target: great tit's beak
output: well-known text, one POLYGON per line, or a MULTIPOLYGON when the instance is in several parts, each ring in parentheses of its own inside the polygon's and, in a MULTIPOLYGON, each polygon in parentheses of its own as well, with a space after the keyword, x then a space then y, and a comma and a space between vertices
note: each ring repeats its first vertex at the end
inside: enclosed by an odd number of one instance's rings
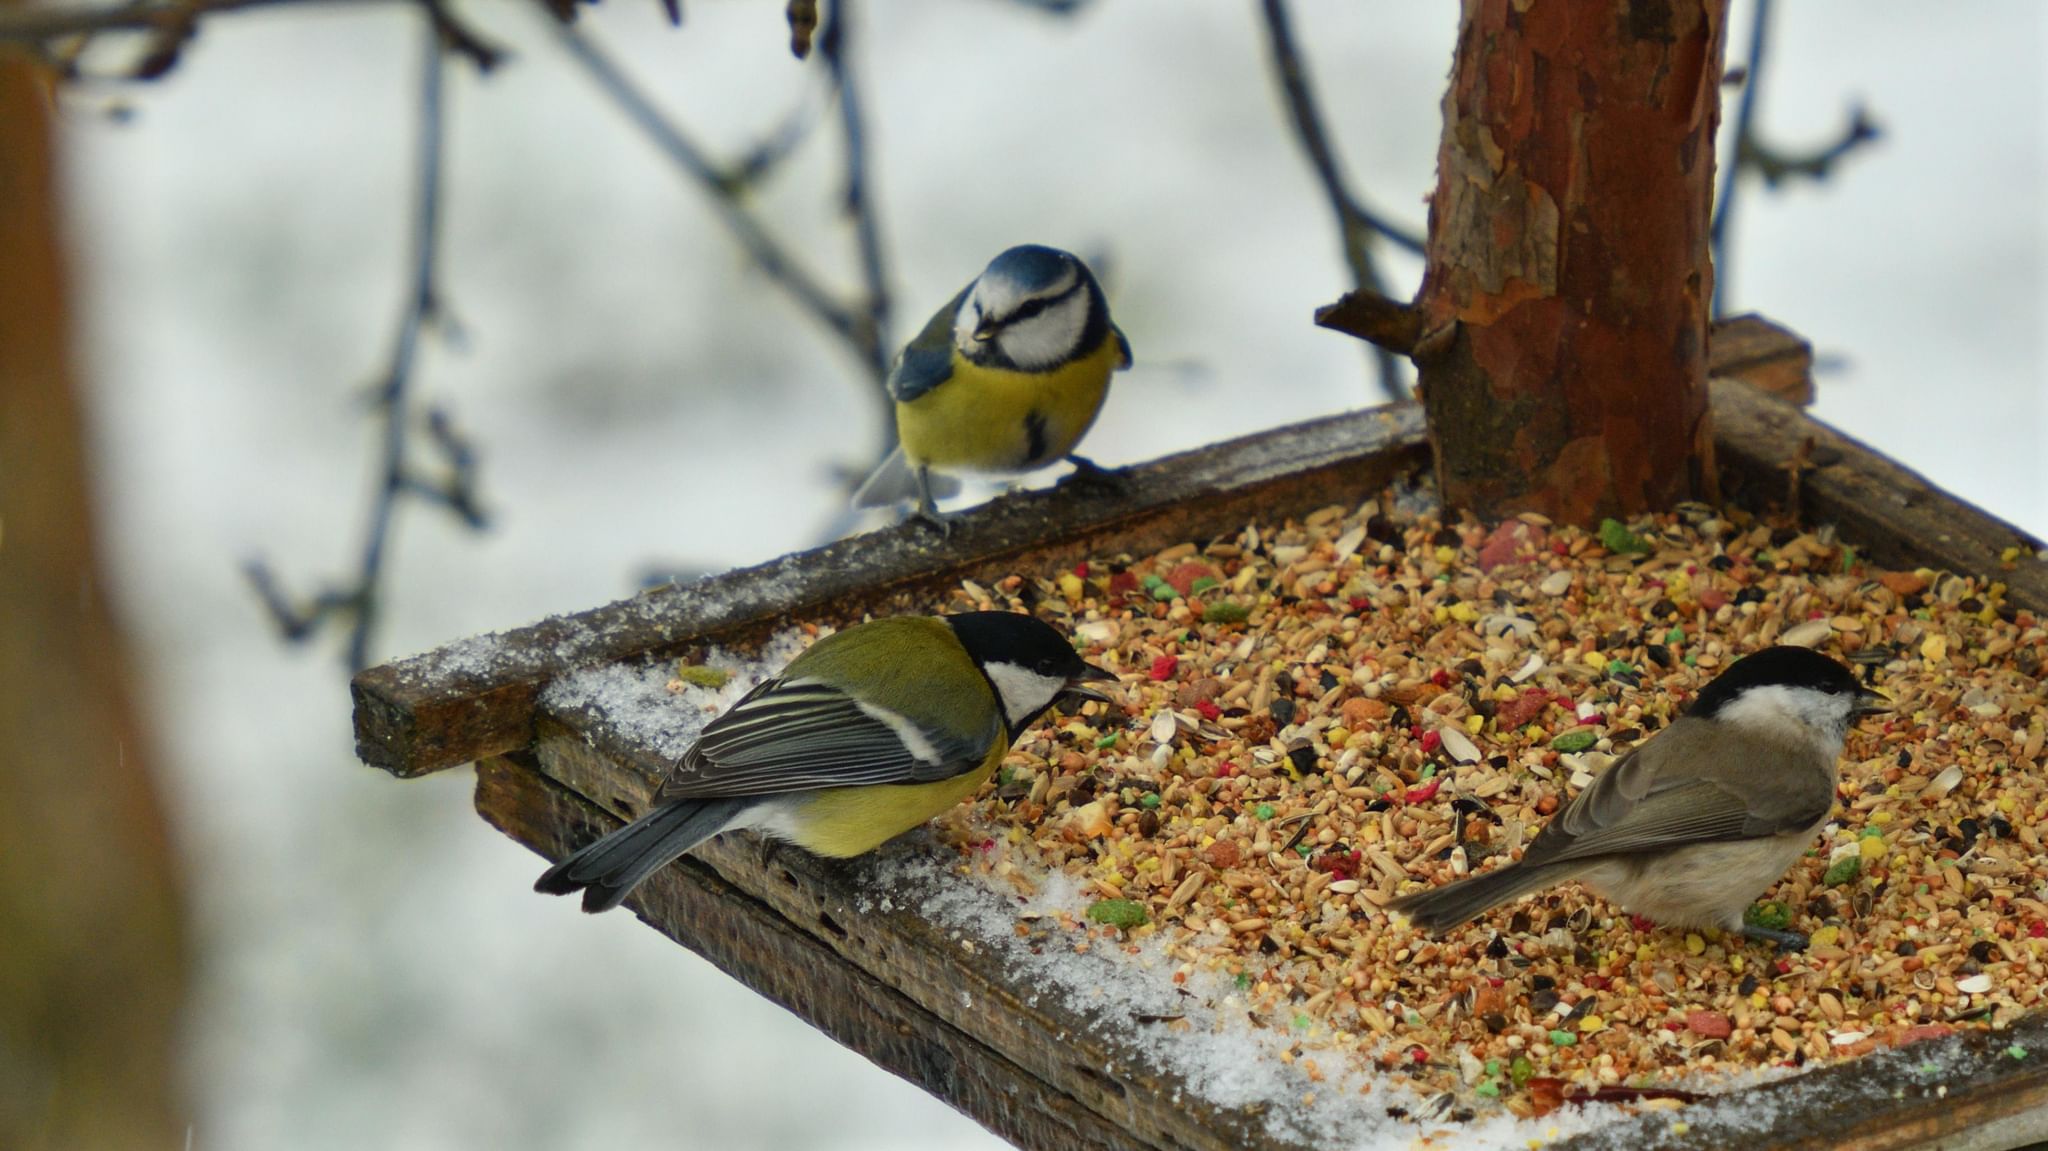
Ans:
POLYGON ((1892 710, 1892 700, 1884 693, 1872 688, 1864 688, 1859 691, 1856 710, 1858 715, 1865 714, 1887 712, 1892 710))
POLYGON ((1115 682, 1119 678, 1115 673, 1099 667, 1083 664, 1084 670, 1069 678, 1061 694, 1102 702, 1106 704, 1115 702, 1112 697, 1100 689, 1087 685, 1097 682, 1115 682))

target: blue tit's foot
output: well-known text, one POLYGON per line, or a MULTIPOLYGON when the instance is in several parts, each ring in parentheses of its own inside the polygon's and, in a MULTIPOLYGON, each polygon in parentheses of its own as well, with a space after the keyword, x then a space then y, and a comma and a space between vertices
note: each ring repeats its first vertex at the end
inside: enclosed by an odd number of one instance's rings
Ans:
POLYGON ((1128 489, 1131 479, 1126 469, 1106 469, 1084 456, 1070 455, 1065 458, 1076 469, 1062 481, 1062 486, 1070 485, 1081 488, 1093 488, 1108 492, 1120 492, 1128 489))
POLYGON ((939 510, 936 503, 934 479, 928 467, 920 466, 915 469, 914 475, 918 496, 917 505, 910 518, 915 521, 922 521, 938 529, 942 540, 949 540, 952 529, 951 518, 939 510))
POLYGON ((924 503, 915 508, 907 518, 911 522, 921 522, 936 529, 942 540, 950 540, 954 517, 938 510, 934 504, 924 503))
POLYGON ((1775 943, 1779 952, 1803 951, 1809 946, 1809 938, 1804 934, 1792 931, 1769 928, 1752 925, 1744 925, 1740 930, 1740 934, 1749 938, 1775 943))

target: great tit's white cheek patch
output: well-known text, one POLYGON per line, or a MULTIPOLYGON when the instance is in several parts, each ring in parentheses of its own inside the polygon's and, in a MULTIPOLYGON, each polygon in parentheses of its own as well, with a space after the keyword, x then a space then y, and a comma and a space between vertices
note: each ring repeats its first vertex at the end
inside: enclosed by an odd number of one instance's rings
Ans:
POLYGON ((999 693, 1006 718, 1013 727, 1044 710, 1066 686, 1065 678, 1047 676, 1013 663, 994 661, 983 665, 983 670, 999 693))

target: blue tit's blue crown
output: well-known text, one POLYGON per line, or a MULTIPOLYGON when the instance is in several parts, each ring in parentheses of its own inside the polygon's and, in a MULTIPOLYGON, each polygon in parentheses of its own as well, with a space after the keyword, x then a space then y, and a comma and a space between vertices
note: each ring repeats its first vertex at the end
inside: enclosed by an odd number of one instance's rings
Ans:
POLYGON ((1018 295, 1030 296, 1049 291, 1069 278, 1079 261, 1066 252, 1043 245, 1027 244, 1010 248, 993 259, 983 274, 983 278, 998 278, 1008 281, 1018 295))

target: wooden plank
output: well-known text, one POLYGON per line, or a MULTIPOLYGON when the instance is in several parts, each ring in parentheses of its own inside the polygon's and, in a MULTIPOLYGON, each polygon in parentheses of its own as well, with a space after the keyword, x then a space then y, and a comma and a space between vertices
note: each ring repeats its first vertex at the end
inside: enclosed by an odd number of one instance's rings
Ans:
MULTIPOLYGON (((880 908, 870 860, 830 861, 752 836, 726 836, 698 848, 687 862, 693 875, 706 869, 860 972, 903 995, 943 1026, 963 1032, 1002 1056, 1054 1096, 1078 1101, 1147 1146, 1207 1151, 1279 1149, 1254 1115, 1212 1106, 1193 1085, 1147 1069, 1148 1055, 1129 1037, 1108 1036, 1070 1005, 1013 982, 991 953, 965 950, 944 930, 909 907, 880 908)), ((568 725, 544 719, 534 758, 539 770, 577 792, 595 793, 622 818, 642 812, 661 774, 661 766, 639 752, 619 747, 570 718, 568 725)), ((720 929, 678 905, 672 894, 651 896, 633 906, 647 922, 696 950, 720 929)), ((550 845, 582 845, 613 825, 581 808, 583 823, 555 831, 550 845)), ((776 956, 742 952, 729 972, 749 983, 782 963, 776 956)), ((948 1102, 981 1118, 972 1105, 946 1095, 948 1102)), ((1022 1142, 1025 1147, 1059 1147, 1063 1144, 1022 1142)))
POLYGON ((1894 1151, 1990 1149, 2035 1145, 2048 1137, 2048 1019, 2036 1014, 2001 1032, 1975 1031, 1887 1050, 1675 1111, 1650 1113, 1551 1145, 1556 1151, 1718 1151, 1736 1147, 1793 1151, 1853 1148, 1857 1151, 1894 1151))
POLYGON ((679 654, 707 643, 741 643, 788 616, 841 620, 908 606, 917 591, 983 568, 1040 574, 1075 556, 1105 549, 1141 552, 1239 529, 1247 522, 1362 498, 1428 465, 1419 407, 1403 405, 1351 413, 1274 430, 1133 467, 1115 487, 1073 485, 1006 496, 959 518, 949 541, 916 523, 893 527, 683 586, 665 587, 597 609, 475 638, 362 672, 352 681, 357 751, 363 761, 405 777, 423 774, 522 747, 531 740, 535 701, 545 683, 570 668, 650 655, 679 654))
POLYGON ((2048 565, 2038 558, 2043 543, 1986 512, 1939 489, 1927 479, 1824 424, 1737 381, 1720 380, 1711 385, 1719 461, 1730 498, 1749 507, 1770 503, 1796 507, 1803 523, 1835 525, 1840 536, 1886 566, 1910 569, 1921 566, 1977 575, 2006 583, 2009 602, 2039 613, 2048 612, 2048 565), (2005 560, 2007 549, 2018 549, 2015 560, 2005 560))
POLYGON ((1802 407, 1812 403, 1816 394, 1812 376, 1813 354, 1811 345, 1795 333, 1757 314, 1746 314, 1715 323, 1710 334, 1709 367, 1710 377, 1740 379, 1780 399, 1802 407))
MULTIPOLYGON (((1101 1151, 1146 1151, 1153 1146, 1044 1082, 969 1034, 937 1018, 905 994, 822 945, 816 935, 797 929, 783 912, 764 905, 699 860, 687 859, 649 879, 628 903, 642 919, 871 1061, 914 1083, 1019 1146, 1101 1151)), ((515 757, 489 758, 477 764, 476 808, 483 818, 517 841, 550 858, 603 832, 612 822, 594 806, 538 775, 531 762, 515 757)))

